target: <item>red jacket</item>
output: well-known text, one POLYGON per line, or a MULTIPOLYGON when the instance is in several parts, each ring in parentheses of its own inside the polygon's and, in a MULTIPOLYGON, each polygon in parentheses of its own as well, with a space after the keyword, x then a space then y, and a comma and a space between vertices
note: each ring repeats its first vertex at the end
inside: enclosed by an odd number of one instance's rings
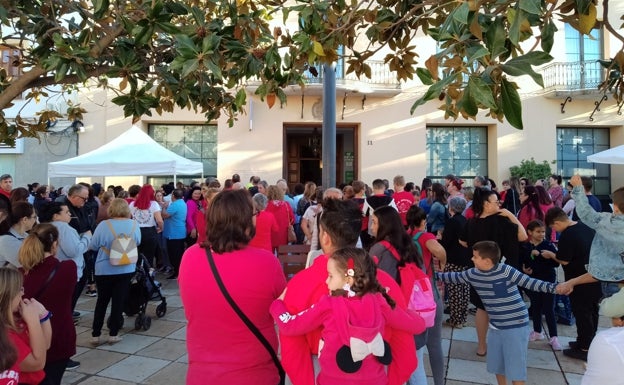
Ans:
MULTIPOLYGON (((286 336, 280 333, 282 364, 289 377, 294 385, 315 385, 314 373, 311 355, 318 354, 318 345, 321 334, 321 327, 303 336, 286 336)), ((297 274, 289 281, 284 301, 287 310, 292 314, 298 313, 317 303, 324 296, 328 294, 326 282, 328 256, 322 255, 315 259, 313 265, 297 274)), ((385 335, 391 347, 393 360, 388 369, 388 385, 403 385, 416 368, 416 348, 414 342, 413 334, 387 327, 385 335)), ((377 277, 381 284, 388 289, 388 293, 396 302, 399 308, 406 309, 406 303, 400 288, 391 276, 381 270, 377 270, 377 277)))

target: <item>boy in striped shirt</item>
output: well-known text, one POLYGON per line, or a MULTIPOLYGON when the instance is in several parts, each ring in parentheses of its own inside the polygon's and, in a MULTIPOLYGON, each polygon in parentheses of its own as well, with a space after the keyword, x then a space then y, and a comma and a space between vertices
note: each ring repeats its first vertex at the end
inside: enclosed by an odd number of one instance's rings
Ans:
POLYGON ((491 241, 482 241, 474 244, 472 261, 476 267, 460 272, 436 273, 438 278, 444 282, 451 283, 468 283, 472 285, 479 295, 489 316, 487 367, 488 372, 496 374, 498 385, 506 385, 508 377, 514 385, 523 385, 527 378, 527 355, 530 329, 527 309, 518 290, 518 286, 534 291, 562 294, 557 290, 557 284, 534 279, 510 266, 499 262, 501 257, 500 249, 496 243, 491 241))

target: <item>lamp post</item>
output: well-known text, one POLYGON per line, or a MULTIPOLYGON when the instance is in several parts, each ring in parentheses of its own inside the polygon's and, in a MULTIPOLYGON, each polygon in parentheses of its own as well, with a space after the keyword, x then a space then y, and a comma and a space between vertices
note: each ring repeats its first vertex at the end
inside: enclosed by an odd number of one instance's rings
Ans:
POLYGON ((324 189, 336 186, 336 85, 335 64, 323 64, 323 112, 322 135, 322 184, 324 189))

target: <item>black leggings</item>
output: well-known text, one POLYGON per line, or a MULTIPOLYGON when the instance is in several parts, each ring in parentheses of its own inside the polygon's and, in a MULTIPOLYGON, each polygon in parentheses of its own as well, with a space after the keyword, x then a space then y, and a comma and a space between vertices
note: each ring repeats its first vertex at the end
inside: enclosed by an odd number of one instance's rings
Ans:
POLYGON ((104 324, 104 320, 109 302, 112 302, 111 306, 110 325, 110 336, 116 336, 123 325, 123 312, 124 304, 128 294, 130 285, 130 281, 134 273, 125 273, 127 274, 107 275, 96 275, 95 278, 98 290, 97 300, 94 315, 92 330, 92 336, 97 337, 101 335, 101 330, 104 324))
POLYGON ((44 381, 40 384, 51 385, 60 385, 69 359, 64 359, 53 362, 46 362, 44 369, 45 375, 46 375, 44 381))

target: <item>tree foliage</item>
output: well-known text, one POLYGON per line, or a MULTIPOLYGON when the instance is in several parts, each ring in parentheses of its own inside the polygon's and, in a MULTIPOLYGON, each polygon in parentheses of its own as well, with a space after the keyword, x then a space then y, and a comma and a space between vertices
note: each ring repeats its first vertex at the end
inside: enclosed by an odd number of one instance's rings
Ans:
POLYGON ((537 163, 533 157, 529 160, 523 159, 519 165, 510 167, 510 175, 513 177, 524 177, 528 179, 531 183, 535 183, 538 179, 547 179, 552 173, 550 165, 545 159, 542 163, 537 163))
MULTIPOLYGON (((417 78, 430 87, 412 106, 412 112, 420 105, 438 97, 447 118, 474 118, 480 110, 501 121, 506 118, 514 127, 522 128, 519 86, 509 76, 527 75, 542 86, 542 78, 532 67, 552 61, 550 54, 556 29, 554 20, 562 20, 585 34, 596 24, 596 0, 380 0, 376 1, 313 0, 0 0, 3 44, 21 52, 11 60, 22 68, 23 74, 15 79, 0 70, 0 110, 4 111, 16 97, 26 91, 26 101, 32 101, 47 97, 57 85, 67 94, 89 84, 114 91, 117 95, 111 101, 123 107, 124 114, 137 120, 143 115, 173 111, 176 107, 193 109, 204 114, 209 121, 225 113, 231 124, 246 104, 245 84, 252 78, 262 81, 256 92, 261 98, 275 94, 282 104, 287 102, 283 87, 295 84, 304 85, 302 74, 306 71, 317 72, 316 66, 337 60, 342 46, 347 72, 370 77, 371 69, 366 62, 384 47, 389 48, 384 60, 400 81, 417 78), (438 42, 441 51, 422 59, 413 41, 417 33, 429 35, 438 42), (281 16, 283 21, 294 15, 299 21, 298 30, 290 31, 285 27, 269 27, 272 19, 281 16), (535 44, 525 52, 521 44, 532 40, 535 44)), ((10 141, 18 136, 36 136, 50 121, 61 117, 58 111, 42 110, 35 122, 18 116, 10 121, 0 114, 0 140, 10 141)), ((623 52, 603 64, 612 69, 613 79, 602 86, 616 88, 617 97, 622 98, 623 52)), ((70 105, 72 117, 81 117, 86 111, 78 106, 70 105)), ((602 0, 606 15, 609 0, 602 0)), ((624 42, 613 28, 609 30, 624 42)))

